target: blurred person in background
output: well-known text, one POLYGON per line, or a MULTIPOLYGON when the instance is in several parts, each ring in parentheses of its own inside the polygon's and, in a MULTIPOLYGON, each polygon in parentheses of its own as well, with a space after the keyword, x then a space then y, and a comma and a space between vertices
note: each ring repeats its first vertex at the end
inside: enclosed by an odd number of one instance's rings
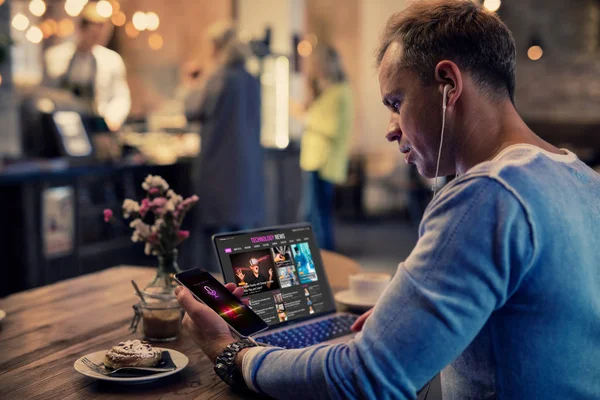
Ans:
MULTIPOLYGON (((234 26, 226 22, 220 22, 209 28, 208 34, 212 49, 210 67, 206 70, 193 68, 193 64, 185 64, 189 73, 188 92, 185 98, 185 112, 188 122, 200 122, 201 152, 197 161, 195 182, 200 199, 197 220, 206 236, 221 232, 245 229, 261 225, 265 213, 264 206, 263 151, 260 142, 261 118, 261 99, 259 82, 247 72, 244 63, 251 50, 238 39, 234 26)), ((203 240, 207 250, 205 261, 213 266, 214 262, 208 239, 203 240)))
POLYGON ((44 85, 68 90, 79 100, 87 104, 90 111, 103 117, 109 129, 114 132, 119 129, 128 116, 131 106, 130 92, 126 78, 126 69, 122 57, 116 52, 101 45, 107 28, 107 19, 99 15, 96 10, 96 1, 86 4, 82 12, 76 42, 66 42, 49 48, 44 55, 44 85))
POLYGON ((329 250, 334 250, 333 213, 334 185, 344 182, 347 178, 350 139, 353 116, 352 94, 339 55, 335 49, 327 44, 317 47, 310 61, 309 74, 309 81, 312 92, 312 101, 305 111, 292 103, 291 114, 302 119, 305 125, 305 131, 301 142, 300 165, 303 172, 303 191, 299 219, 311 223, 320 247, 329 250))

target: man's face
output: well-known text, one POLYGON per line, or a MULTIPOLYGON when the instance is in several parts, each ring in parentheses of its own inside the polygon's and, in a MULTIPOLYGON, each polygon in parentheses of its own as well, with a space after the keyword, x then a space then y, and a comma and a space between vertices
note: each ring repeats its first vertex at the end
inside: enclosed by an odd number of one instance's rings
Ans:
POLYGON ((403 54, 402 46, 394 41, 388 48, 381 63, 379 70, 379 82, 383 102, 391 112, 390 119, 386 134, 387 141, 398 141, 400 150, 405 156, 405 162, 416 165, 420 174, 429 178, 434 177, 435 173, 441 129, 441 112, 442 98, 436 84, 424 86, 416 73, 404 68, 399 67, 401 58, 403 54))
POLYGON ((251 265, 250 268, 255 275, 258 274, 259 270, 259 266, 257 265, 251 265))
POLYGON ((100 43, 102 37, 103 29, 103 23, 91 23, 91 22, 81 27, 80 36, 81 36, 81 40, 86 46, 91 48, 93 46, 100 43))

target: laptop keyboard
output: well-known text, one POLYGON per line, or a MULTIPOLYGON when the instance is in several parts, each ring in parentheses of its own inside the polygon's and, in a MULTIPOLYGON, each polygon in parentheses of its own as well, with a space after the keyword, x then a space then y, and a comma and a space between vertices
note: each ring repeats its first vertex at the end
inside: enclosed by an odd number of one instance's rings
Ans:
POLYGON ((307 347, 343 336, 348 335, 352 333, 350 329, 351 326, 357 318, 357 316, 344 314, 337 315, 327 319, 274 333, 256 338, 257 341, 269 344, 275 346, 290 349, 294 349, 307 347))

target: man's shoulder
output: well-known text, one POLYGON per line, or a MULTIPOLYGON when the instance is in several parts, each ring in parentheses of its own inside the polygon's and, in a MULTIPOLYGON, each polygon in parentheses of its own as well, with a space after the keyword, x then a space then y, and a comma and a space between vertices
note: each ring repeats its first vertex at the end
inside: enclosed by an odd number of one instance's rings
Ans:
POLYGON ((472 201, 473 194, 484 190, 486 196, 500 198, 514 198, 524 207, 533 202, 537 204, 541 201, 551 201, 554 192, 562 185, 569 188, 570 182, 579 179, 584 175, 600 189, 600 176, 584 164, 572 153, 566 150, 561 154, 550 153, 532 145, 521 144, 511 146, 502 151, 494 159, 479 164, 472 168, 465 174, 450 182, 440 193, 442 199, 437 199, 438 204, 442 200, 446 202, 451 202, 456 199, 467 201, 472 201))
POLYGON ((476 165, 467 172, 466 176, 486 176, 492 178, 499 179, 503 177, 509 178, 513 174, 521 174, 526 171, 535 171, 533 172, 544 174, 548 166, 563 167, 574 164, 578 159, 574 153, 563 149, 563 154, 552 153, 535 146, 527 144, 516 144, 508 147, 503 150, 491 160, 476 165))
POLYGON ((67 57, 69 53, 74 53, 75 49, 75 44, 71 42, 65 42, 60 44, 49 47, 46 51, 45 54, 47 58, 60 57, 67 57))
POLYGON ((100 45, 97 45, 93 47, 92 51, 95 56, 105 61, 107 58, 114 62, 122 62, 122 58, 120 54, 113 50, 112 50, 100 45))
POLYGON ((260 86, 258 80, 251 74, 241 65, 236 65, 234 66, 228 66, 219 70, 215 74, 215 78, 222 80, 224 84, 229 85, 236 88, 242 85, 250 87, 255 87, 258 89, 260 86))

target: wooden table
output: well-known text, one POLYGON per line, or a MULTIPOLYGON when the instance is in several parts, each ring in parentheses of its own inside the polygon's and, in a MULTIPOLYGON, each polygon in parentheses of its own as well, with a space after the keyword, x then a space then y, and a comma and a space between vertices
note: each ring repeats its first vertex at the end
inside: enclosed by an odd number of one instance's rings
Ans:
MULTIPOLYGON (((0 324, 0 399, 112 399, 133 398, 156 399, 170 398, 185 399, 237 399, 243 397, 235 393, 214 374, 212 362, 198 349, 186 332, 177 340, 159 346, 177 350, 188 356, 190 361, 187 367, 177 374, 147 384, 125 385, 96 380, 83 376, 74 370, 73 364, 76 359, 91 352, 107 349, 124 340, 141 337, 141 325, 136 334, 130 334, 128 327, 133 315, 132 305, 138 302, 130 283, 131 278, 141 284, 149 281, 155 273, 155 269, 138 267, 116 267, 101 272, 83 276, 36 289, 15 294, 0 301, 0 308, 7 312, 7 316, 0 324)), ((347 282, 347 275, 355 271, 355 266, 344 262, 349 260, 334 254, 323 254, 327 273, 335 282, 347 282)), ((245 394, 243 398, 259 398, 245 394)), ((340 290, 341 286, 333 285, 335 290, 340 290)))

